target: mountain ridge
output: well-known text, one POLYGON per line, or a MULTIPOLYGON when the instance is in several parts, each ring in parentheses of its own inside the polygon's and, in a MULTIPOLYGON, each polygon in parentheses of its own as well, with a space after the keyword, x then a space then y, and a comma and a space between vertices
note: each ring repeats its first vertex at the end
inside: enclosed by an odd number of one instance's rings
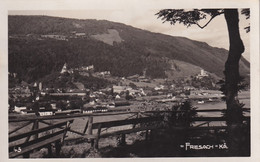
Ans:
MULTIPOLYGON (((105 20, 89 20, 53 17, 45 16, 8 16, 9 52, 9 71, 13 73, 15 72, 24 77, 23 80, 32 81, 39 79, 47 75, 60 70, 66 61, 71 66, 82 66, 94 64, 96 71, 101 71, 110 70, 113 76, 128 76, 136 74, 142 74, 144 69, 148 69, 151 73, 151 77, 166 77, 165 71, 169 70, 170 66, 165 59, 183 61, 201 68, 220 77, 223 77, 224 64, 227 57, 228 51, 222 48, 214 47, 209 46, 207 43, 193 40, 183 37, 175 37, 158 33, 153 33, 149 31, 132 27, 132 26, 116 22, 112 22, 105 20), (109 35, 109 30, 114 32, 114 35, 109 35), (59 34, 60 38, 52 38, 59 34), (99 39, 93 38, 94 34, 99 39)), ((242 58, 240 62, 240 70, 242 75, 247 76, 249 73, 249 62, 242 58)))

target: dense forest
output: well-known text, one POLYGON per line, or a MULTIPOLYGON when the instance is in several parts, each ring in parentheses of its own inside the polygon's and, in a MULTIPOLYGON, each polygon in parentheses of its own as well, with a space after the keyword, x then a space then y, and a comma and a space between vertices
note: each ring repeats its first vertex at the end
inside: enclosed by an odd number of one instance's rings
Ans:
POLYGON ((61 71, 64 63, 68 63, 69 68, 75 68, 83 66, 94 65, 96 71, 110 71, 113 76, 128 76, 136 74, 142 75, 144 69, 147 68, 147 75, 153 78, 164 77, 164 71, 167 67, 165 61, 158 57, 152 57, 148 59, 138 56, 140 54, 124 49, 128 47, 122 46, 118 48, 113 48, 103 43, 90 41, 87 39, 82 39, 72 40, 68 42, 67 41, 51 40, 41 40, 41 41, 17 39, 9 39, 9 71, 18 73, 24 81, 31 82, 43 77, 52 73, 61 71))

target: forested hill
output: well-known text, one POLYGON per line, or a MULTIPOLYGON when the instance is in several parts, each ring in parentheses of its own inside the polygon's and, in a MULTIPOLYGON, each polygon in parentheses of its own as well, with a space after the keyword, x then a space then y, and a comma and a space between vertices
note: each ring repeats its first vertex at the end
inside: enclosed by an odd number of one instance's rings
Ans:
MULTIPOLYGON (((212 47, 203 42, 196 41, 181 37, 175 37, 147 31, 135 28, 124 24, 112 22, 104 20, 86 20, 62 18, 45 16, 8 16, 9 52, 9 72, 18 74, 22 80, 31 82, 44 77, 49 74, 59 72, 65 62, 71 67, 79 67, 83 66, 94 65, 96 71, 110 71, 113 76, 128 76, 136 74, 142 74, 145 68, 148 76, 154 78, 161 78, 166 77, 166 71, 176 70, 184 76, 188 74, 187 71, 192 70, 193 65, 204 69, 221 77, 223 76, 224 64, 227 57, 228 51, 224 49, 212 47), (180 62, 185 62, 186 67, 184 69, 178 68, 180 62)), ((244 75, 249 74, 249 64, 243 57, 241 61, 240 72, 244 75)))

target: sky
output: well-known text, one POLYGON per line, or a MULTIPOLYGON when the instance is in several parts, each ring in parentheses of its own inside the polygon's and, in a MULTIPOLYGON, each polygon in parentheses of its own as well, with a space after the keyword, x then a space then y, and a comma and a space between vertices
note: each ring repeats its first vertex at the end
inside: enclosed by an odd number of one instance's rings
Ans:
MULTIPOLYGON (((131 8, 131 12, 128 8, 104 9, 98 9, 70 10, 9 10, 8 15, 44 15, 61 17, 83 19, 88 19, 107 20, 122 23, 153 32, 165 34, 173 36, 179 36, 186 37, 191 39, 205 42, 214 47, 229 49, 229 43, 227 26, 225 20, 224 15, 218 16, 212 20, 208 26, 201 30, 198 26, 194 25, 188 28, 181 24, 171 25, 167 22, 162 24, 162 20, 157 18, 156 14, 159 10, 164 8, 151 8, 151 6, 146 7, 146 6, 137 7, 131 8)), ((246 20, 244 15, 240 15, 240 34, 245 46, 245 51, 243 55, 250 62, 249 44, 250 38, 250 33, 246 33, 244 27, 248 26, 251 20, 246 20)), ((206 23, 206 19, 200 24, 202 25, 206 23)))

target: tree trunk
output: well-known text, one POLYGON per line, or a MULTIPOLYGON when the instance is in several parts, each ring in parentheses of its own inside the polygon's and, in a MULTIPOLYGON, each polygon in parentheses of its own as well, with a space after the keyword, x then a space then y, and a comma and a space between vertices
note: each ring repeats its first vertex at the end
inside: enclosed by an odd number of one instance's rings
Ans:
POLYGON ((237 9, 224 9, 224 13, 227 24, 229 36, 229 41, 230 45, 228 58, 225 64, 225 72, 224 70, 225 78, 225 88, 226 100, 227 110, 226 115, 227 119, 228 133, 229 138, 228 141, 229 150, 232 155, 238 155, 241 153, 239 149, 243 147, 241 141, 242 136, 241 132, 242 120, 243 115, 242 114, 242 107, 238 100, 238 85, 240 77, 239 72, 239 61, 244 50, 244 46, 240 36, 239 29, 239 22, 238 13, 237 9))

